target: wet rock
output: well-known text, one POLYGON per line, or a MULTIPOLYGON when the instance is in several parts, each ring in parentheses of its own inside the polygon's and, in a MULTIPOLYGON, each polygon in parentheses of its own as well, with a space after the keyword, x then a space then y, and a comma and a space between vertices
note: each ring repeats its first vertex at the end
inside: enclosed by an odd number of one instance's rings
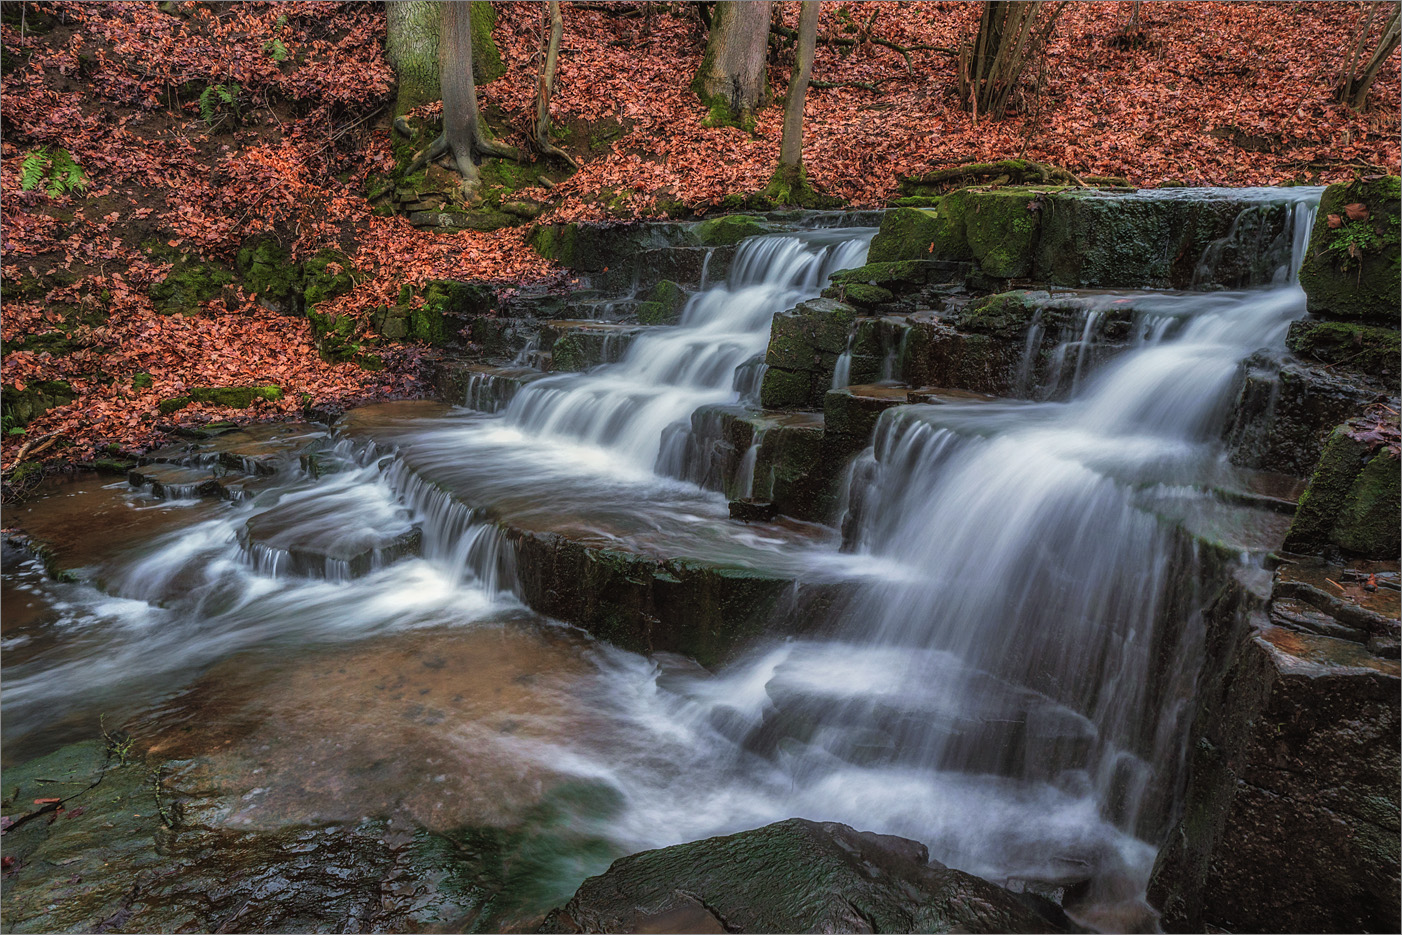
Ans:
POLYGON ((1399 276, 1399 229, 1399 177, 1389 176, 1371 181, 1358 180, 1328 186, 1321 200, 1306 257, 1299 274, 1311 314, 1334 318, 1364 321, 1397 329, 1402 280, 1399 276), (1363 205, 1363 210, 1350 215, 1344 207, 1355 204, 1363 205), (1331 226, 1331 218, 1338 218, 1338 226, 1331 226))
POLYGON ((1291 323, 1286 344, 1301 358, 1360 373, 1376 378, 1395 394, 1399 391, 1398 366, 1402 351, 1398 330, 1356 323, 1303 319, 1291 323))
POLYGON ((1237 646, 1221 679, 1209 681, 1190 764, 1191 777, 1183 816, 1159 856, 1148 893, 1167 931, 1202 931, 1208 927, 1233 931, 1396 931, 1399 925, 1398 830, 1398 667, 1396 661, 1378 659, 1356 643, 1274 626, 1257 617, 1248 634, 1237 646))
POLYGON ((1167 190, 1119 195, 1089 191, 1063 191, 1049 196, 1038 213, 1043 219, 1031 273, 1033 279, 1058 285, 1142 288, 1200 288, 1206 286, 1233 288, 1271 283, 1275 270, 1290 259, 1289 226, 1292 211, 1287 203, 1263 204, 1234 197, 1179 196, 1167 190), (1200 269, 1200 260, 1215 248, 1214 264, 1200 269))
POLYGON ((1294 551, 1312 551, 1332 544, 1352 554, 1386 560, 1397 556, 1402 545, 1397 519, 1402 510, 1402 467, 1396 447, 1368 434, 1357 422, 1338 426, 1331 435, 1308 486, 1301 499, 1298 512, 1285 545, 1294 551))
POLYGON ((209 468, 185 467, 167 464, 156 464, 132 469, 127 476, 133 486, 149 485, 154 496, 164 499, 180 499, 219 496, 222 489, 220 478, 209 468))
POLYGON ((501 532, 512 550, 522 600, 538 612, 570 622, 615 645, 638 652, 670 651, 687 655, 704 665, 717 664, 757 636, 794 624, 773 613, 782 598, 792 596, 794 580, 760 570, 682 559, 664 560, 521 525, 504 525, 501 532))
POLYGON ((617 860, 605 874, 587 879, 570 902, 548 915, 539 932, 617 931, 766 932, 1034 932, 1074 930, 1053 903, 1016 894, 928 859, 926 846, 903 838, 858 831, 837 823, 790 819, 763 828, 637 854, 617 860))
POLYGON ((334 503, 322 504, 313 500, 276 506, 248 520, 239 533, 239 540, 255 567, 263 573, 342 580, 361 577, 407 556, 419 554, 421 531, 402 522, 389 529, 348 528, 337 523, 334 503))
POLYGON ((906 387, 871 385, 858 385, 830 391, 824 396, 824 425, 829 446, 854 452, 870 444, 872 433, 880 414, 891 407, 905 405, 910 401, 906 387))
POLYGON ((556 320, 545 323, 540 330, 540 353, 550 355, 550 370, 560 372, 583 372, 601 364, 614 363, 620 360, 634 340, 645 330, 646 326, 613 324, 593 321, 556 320))
POLYGON ((310 825, 285 824, 253 830, 228 828, 218 821, 233 805, 208 785, 189 784, 192 762, 143 760, 97 740, 66 747, 48 756, 5 770, 5 815, 18 820, 5 834, 7 865, 2 900, 8 932, 140 930, 144 931, 404 931, 444 925, 463 932, 494 888, 490 882, 445 884, 444 858, 436 834, 392 832, 385 821, 310 825), (22 811, 22 802, 61 796, 62 811, 47 804, 39 814, 22 811))
POLYGON ((773 502, 752 498, 731 500, 729 504, 729 514, 732 519, 745 522, 757 521, 762 522, 771 520, 779 513, 773 502))
POLYGON ((1359 641, 1371 626, 1397 629, 1397 562, 1356 562, 1344 567, 1303 560, 1284 564, 1265 588, 1233 563, 1200 565, 1200 588, 1216 595, 1204 613, 1204 661, 1193 691, 1194 719, 1189 738, 1188 780, 1178 819, 1158 857, 1148 892, 1166 931, 1395 931, 1399 921, 1399 666, 1396 658, 1380 658, 1373 641, 1359 641))
POLYGON ((1372 401, 1389 398, 1385 389, 1365 376, 1336 373, 1330 368, 1289 359, 1282 361, 1264 350, 1243 362, 1242 388, 1233 406, 1224 434, 1233 464, 1286 473, 1302 477, 1311 475, 1334 428, 1364 410, 1372 401))

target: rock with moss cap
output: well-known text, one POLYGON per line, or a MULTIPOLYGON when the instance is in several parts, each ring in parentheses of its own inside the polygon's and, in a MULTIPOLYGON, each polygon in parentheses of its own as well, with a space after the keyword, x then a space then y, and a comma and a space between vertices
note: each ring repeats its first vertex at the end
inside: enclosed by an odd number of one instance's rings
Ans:
POLYGON ((1327 317, 1360 320, 1397 327, 1402 283, 1398 270, 1402 259, 1402 224, 1399 220, 1399 176, 1387 176, 1375 179, 1328 186, 1321 200, 1308 251, 1299 273, 1310 313, 1327 317))
POLYGON ((694 232, 696 239, 704 246, 720 246, 733 245, 746 238, 763 234, 769 231, 762 218, 753 215, 733 214, 706 220, 697 225, 694 232))

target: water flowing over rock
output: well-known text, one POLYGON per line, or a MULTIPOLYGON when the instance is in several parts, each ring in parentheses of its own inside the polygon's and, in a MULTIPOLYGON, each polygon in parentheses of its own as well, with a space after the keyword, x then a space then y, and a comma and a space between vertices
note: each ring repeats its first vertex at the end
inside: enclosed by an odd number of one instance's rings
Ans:
MULTIPOLYGON (((25 604, 6 634, 6 748, 30 757, 89 736, 96 711, 130 722, 159 789, 204 823, 189 841, 261 856, 304 834, 313 853, 365 855, 320 921, 289 911, 278 894, 220 903, 214 924, 504 927, 557 929, 1022 930, 1390 926, 1395 918, 1396 710, 1396 572, 1383 520, 1396 497, 1395 454, 1382 422, 1338 424, 1389 400, 1384 369, 1335 373, 1325 337, 1301 338, 1307 297, 1295 281, 1319 189, 1147 193, 952 192, 932 208, 891 211, 877 230, 810 215, 616 229, 538 228, 535 242, 588 277, 576 297, 524 297, 502 318, 471 309, 477 359, 442 351, 433 378, 444 400, 364 406, 336 423, 215 433, 154 453, 121 484, 89 477, 16 512, 37 558, 5 570, 25 604), (431 877, 433 904, 372 911, 360 897, 420 869, 431 877), (1310 840, 1339 865, 1293 857, 1310 840), (1053 247, 1084 240, 1084 255, 1066 259, 1053 247)), ((63 867, 33 860, 8 882, 6 897, 36 907, 63 867)), ((130 925, 190 924, 181 907, 130 925)), ((330 892, 310 869, 305 892, 330 892)))

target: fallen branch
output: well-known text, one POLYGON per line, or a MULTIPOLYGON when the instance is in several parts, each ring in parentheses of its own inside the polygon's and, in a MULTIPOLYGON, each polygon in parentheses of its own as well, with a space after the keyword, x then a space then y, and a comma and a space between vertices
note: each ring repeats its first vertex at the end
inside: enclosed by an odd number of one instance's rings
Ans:
POLYGON ((900 79, 893 77, 889 77, 869 82, 854 81, 844 82, 830 82, 814 80, 810 81, 810 87, 822 89, 849 88, 857 88, 875 92, 880 90, 879 85, 900 79))

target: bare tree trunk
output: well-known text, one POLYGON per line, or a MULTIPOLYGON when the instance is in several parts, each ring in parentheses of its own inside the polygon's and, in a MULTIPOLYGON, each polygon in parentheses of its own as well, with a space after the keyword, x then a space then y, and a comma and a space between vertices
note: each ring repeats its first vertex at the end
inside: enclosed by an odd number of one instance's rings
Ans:
POLYGON ((988 0, 984 4, 977 33, 971 43, 966 42, 959 51, 959 97, 973 113, 976 123, 980 113, 994 120, 1002 117, 1019 79, 1029 63, 1040 54, 1050 37, 1057 18, 1068 3, 1043 0, 988 0))
POLYGON ((819 4, 816 0, 803 0, 798 27, 798 39, 794 69, 790 82, 786 104, 780 153, 780 166, 797 172, 802 165, 802 143, 804 110, 815 52, 819 4))
MULTIPOLYGON (((439 100, 441 95, 439 50, 441 17, 437 0, 386 0, 386 58, 396 74, 398 89, 394 113, 395 119, 423 104, 439 100)), ((466 5, 471 8, 474 81, 480 84, 493 80, 505 71, 491 33, 494 12, 487 0, 473 0, 466 5)), ((408 133, 407 125, 398 124, 403 132, 408 133)))
POLYGON ((710 111, 704 123, 708 126, 731 125, 753 130, 755 112, 762 106, 766 91, 765 69, 770 27, 771 0, 719 0, 712 14, 706 52, 692 86, 710 111))
POLYGON ((440 14, 435 0, 392 0, 386 3, 386 58, 396 74, 398 85, 394 114, 396 118, 423 104, 438 100, 441 93, 439 82, 439 42, 440 14))
POLYGON ((491 139, 484 130, 477 104, 473 66, 471 4, 450 1, 438 3, 441 13, 440 52, 440 80, 443 104, 443 134, 416 156, 404 174, 409 175, 430 162, 446 155, 450 157, 463 179, 462 190, 464 197, 471 201, 480 185, 480 176, 475 157, 489 155, 513 159, 520 159, 518 152, 491 139))
POLYGON ((1392 0, 1376 0, 1368 5, 1367 14, 1360 27, 1356 44, 1344 71, 1338 95, 1339 99, 1358 111, 1365 109, 1368 94, 1380 70, 1402 41, 1402 29, 1399 25, 1399 18, 1402 14, 1402 7, 1392 0), (1385 7, 1392 9, 1373 52, 1360 71, 1358 63, 1368 44, 1376 14, 1385 7))
POLYGON ((442 88, 444 130, 441 139, 463 178, 462 189, 465 197, 471 198, 481 183, 474 157, 474 149, 479 133, 478 125, 480 118, 477 106, 475 84, 472 68, 472 51, 470 9, 466 4, 446 2, 440 4, 442 20, 440 83, 442 88))
POLYGON ((545 22, 542 62, 538 74, 536 120, 534 134, 534 146, 541 155, 553 156, 566 162, 574 168, 578 168, 576 161, 560 148, 554 145, 550 138, 551 126, 549 107, 563 33, 563 22, 559 0, 545 0, 545 22))

